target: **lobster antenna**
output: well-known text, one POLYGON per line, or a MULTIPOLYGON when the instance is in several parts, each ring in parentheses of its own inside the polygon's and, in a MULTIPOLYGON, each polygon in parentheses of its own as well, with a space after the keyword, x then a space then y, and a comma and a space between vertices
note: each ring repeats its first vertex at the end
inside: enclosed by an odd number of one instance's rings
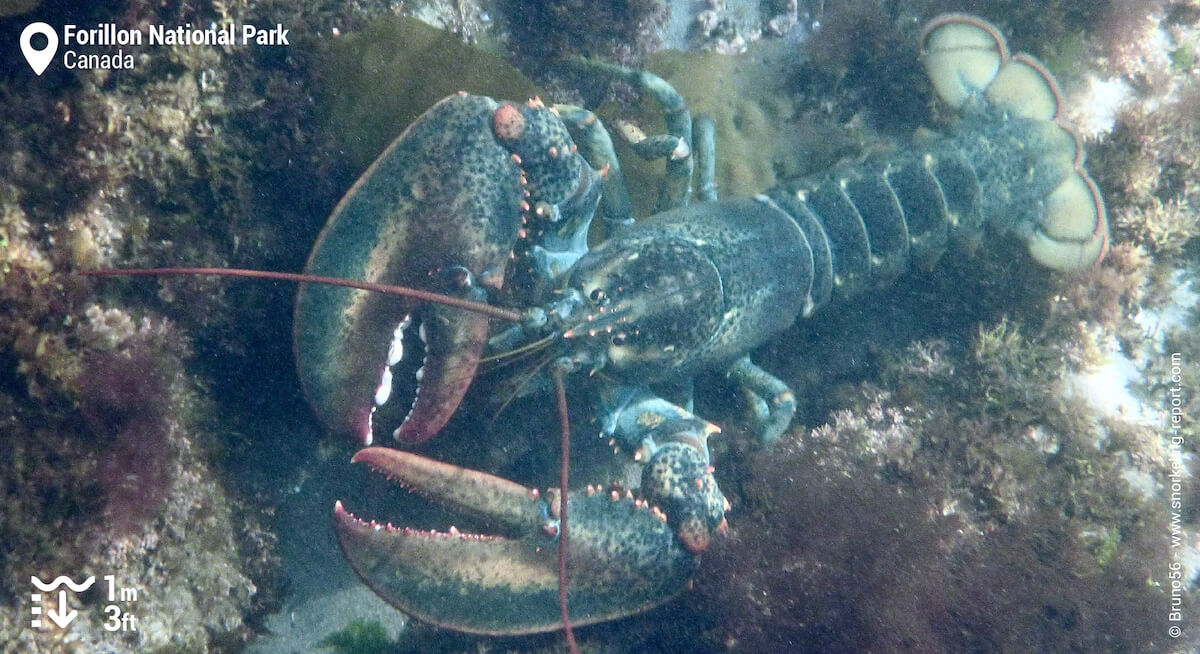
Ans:
POLYGON ((506 351, 480 358, 480 363, 485 363, 498 362, 506 364, 512 361, 517 357, 521 355, 528 355, 538 350, 542 349, 558 336, 554 334, 547 336, 522 346, 506 351))
POLYGON ((561 435, 561 459, 559 505, 559 518, 560 522, 558 558, 559 588, 559 600, 565 636, 569 652, 573 654, 579 654, 569 617, 567 599, 567 578, 566 561, 568 549, 568 532, 567 499, 570 434, 567 403, 565 391, 564 371, 561 366, 555 366, 552 372, 555 388, 561 435))
POLYGON ((550 354, 534 364, 527 374, 523 376, 497 409, 492 417, 488 420, 488 428, 490 432, 496 422, 507 408, 532 381, 541 370, 548 364, 555 360, 556 355, 550 354))
POLYGON ((133 276, 204 275, 231 277, 265 279, 339 286, 432 302, 466 310, 510 322, 523 322, 523 315, 515 311, 430 291, 401 286, 314 275, 245 269, 168 267, 144 269, 103 269, 80 271, 81 275, 102 277, 133 276))

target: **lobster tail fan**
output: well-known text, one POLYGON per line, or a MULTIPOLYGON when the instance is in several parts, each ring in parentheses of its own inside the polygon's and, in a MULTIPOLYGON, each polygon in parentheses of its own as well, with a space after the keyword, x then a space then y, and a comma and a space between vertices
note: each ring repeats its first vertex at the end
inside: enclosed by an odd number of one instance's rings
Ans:
POLYGON ((1008 134, 1020 134, 1021 148, 1028 152, 1026 163, 1034 176, 1034 187, 1045 189, 1045 195, 1030 199, 1038 205, 1035 219, 1013 227, 1025 238, 1030 254, 1038 263, 1054 270, 1071 271, 1085 269, 1098 263, 1108 250, 1108 229, 1104 203, 1097 187, 1085 171, 1083 147, 1075 131, 1061 121, 1062 95, 1052 74, 1035 58, 1026 54, 1009 55, 1004 38, 997 28, 980 18, 961 14, 947 14, 930 21, 922 35, 922 62, 940 99, 956 109, 965 109, 974 101, 983 112, 965 112, 1018 123, 1021 128, 1008 134))
POLYGON ((1007 47, 1003 36, 996 28, 979 18, 961 14, 947 14, 934 19, 925 28, 921 38, 923 63, 936 92, 943 101, 957 110, 970 98, 985 89, 995 78, 1001 66, 1008 57, 1007 47))
POLYGON ((992 104, 1002 108, 1009 116, 1043 123, 1033 132, 1039 135, 1037 147, 1045 175, 1062 180, 1044 199, 1042 217, 1028 238, 1027 245, 1031 256, 1042 265, 1055 270, 1066 271, 1085 269, 1097 263, 1106 254, 1108 237, 1105 207, 1099 190, 1083 168, 1084 154, 1081 142, 1074 131, 1061 123, 1062 95, 1054 78, 1042 64, 1030 55, 1018 54, 1003 63, 994 79, 984 90, 984 97, 992 104))
POLYGON ((1002 107, 1012 116, 1034 120, 1054 120, 1058 118, 1061 108, 1061 93, 1055 80, 1042 64, 1030 55, 1018 54, 1003 63, 995 77, 983 92, 989 103, 1002 107))
POLYGON ((1038 263, 1055 270, 1068 271, 1085 269, 1098 263, 1106 253, 1108 245, 1106 213, 1103 200, 1095 184, 1085 172, 1080 169, 1070 175, 1046 198, 1044 215, 1040 223, 1033 231, 1027 244, 1031 255, 1038 263))

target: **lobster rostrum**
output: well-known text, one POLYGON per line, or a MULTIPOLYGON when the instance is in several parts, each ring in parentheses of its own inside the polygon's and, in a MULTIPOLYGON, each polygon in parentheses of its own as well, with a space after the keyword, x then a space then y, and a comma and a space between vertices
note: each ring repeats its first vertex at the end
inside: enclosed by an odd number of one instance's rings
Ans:
POLYGON ((1080 139, 1061 119, 1061 98, 1053 77, 1030 55, 1011 55, 997 28, 976 17, 951 13, 932 20, 921 35, 923 64, 939 97, 959 113, 948 133, 922 138, 911 147, 780 185, 754 198, 715 198, 711 120, 692 120, 679 94, 654 75, 606 67, 664 106, 669 134, 638 141, 635 152, 669 160, 658 215, 634 223, 607 132, 590 112, 576 107, 505 103, 463 94, 444 99, 418 118, 376 161, 335 209, 308 262, 308 274, 398 284, 480 302, 501 296, 526 308, 507 317, 517 324, 499 330, 473 310, 315 284, 304 285, 296 301, 296 355, 307 396, 326 426, 370 443, 373 409, 387 401, 403 328, 416 321, 426 347, 414 407, 394 435, 404 442, 419 442, 442 429, 469 387, 483 354, 546 347, 550 370, 605 372, 594 384, 595 415, 616 448, 632 454, 642 474, 639 491, 601 490, 539 492, 496 477, 388 448, 366 447, 352 458, 436 500, 492 521, 504 537, 426 531, 363 522, 336 505, 334 519, 340 542, 353 567, 378 594, 407 613, 446 627, 472 632, 517 634, 558 629, 566 613, 554 593, 564 591, 573 625, 630 615, 666 601, 685 588, 712 533, 723 528, 727 504, 713 477, 706 439, 719 429, 691 412, 690 379, 700 371, 723 371, 747 392, 761 439, 768 444, 789 428, 796 400, 787 385, 753 363, 748 353, 804 315, 892 280, 914 262, 929 266, 951 247, 971 247, 985 237, 1019 238, 1037 263, 1061 271, 1083 270, 1101 261, 1109 241, 1102 197, 1086 172, 1080 139), (568 508, 573 537, 565 560, 566 582, 556 573, 553 548, 561 505, 568 508), (588 251, 588 229, 599 201, 617 225, 605 241, 588 251), (694 166, 698 172, 699 204, 688 205, 694 166))

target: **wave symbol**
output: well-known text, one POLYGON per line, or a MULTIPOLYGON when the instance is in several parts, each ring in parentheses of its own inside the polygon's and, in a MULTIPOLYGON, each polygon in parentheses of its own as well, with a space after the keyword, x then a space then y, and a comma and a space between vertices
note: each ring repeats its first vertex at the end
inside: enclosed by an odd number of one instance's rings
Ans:
POLYGON ((52 592, 60 586, 65 585, 73 591, 77 593, 86 590, 92 586, 95 581, 95 576, 89 576, 83 583, 79 584, 74 583, 69 577, 64 575, 56 577, 50 584, 43 582, 36 576, 32 576, 31 580, 35 587, 44 592, 52 592))

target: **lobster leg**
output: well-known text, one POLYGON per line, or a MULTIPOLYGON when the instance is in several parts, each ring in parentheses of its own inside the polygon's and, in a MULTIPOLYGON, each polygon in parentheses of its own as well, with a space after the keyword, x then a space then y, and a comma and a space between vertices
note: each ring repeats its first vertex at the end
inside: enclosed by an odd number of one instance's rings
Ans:
POLYGON ((594 169, 607 171, 603 181, 604 189, 601 200, 601 206, 608 221, 618 225, 633 223, 633 215, 632 205, 621 165, 614 151, 611 136, 598 117, 592 111, 573 105, 555 104, 560 114, 585 158, 594 169))
POLYGON ((619 130, 638 157, 650 160, 665 158, 666 172, 653 213, 684 206, 689 203, 694 165, 692 154, 692 118, 685 100, 668 82, 655 74, 606 63, 576 61, 576 65, 589 73, 596 72, 628 83, 639 93, 647 95, 661 106, 666 123, 666 135, 647 136, 630 123, 619 123, 619 130))
POLYGON ((698 199, 702 202, 712 202, 717 200, 717 192, 715 178, 715 123, 712 118, 703 115, 697 117, 693 122, 694 144, 693 144, 696 173, 698 184, 697 193, 698 199))
POLYGON ((768 444, 774 443, 790 425, 796 410, 796 401, 795 394, 784 382, 752 362, 746 355, 733 364, 727 372, 727 376, 739 384, 748 396, 761 442, 768 444))

